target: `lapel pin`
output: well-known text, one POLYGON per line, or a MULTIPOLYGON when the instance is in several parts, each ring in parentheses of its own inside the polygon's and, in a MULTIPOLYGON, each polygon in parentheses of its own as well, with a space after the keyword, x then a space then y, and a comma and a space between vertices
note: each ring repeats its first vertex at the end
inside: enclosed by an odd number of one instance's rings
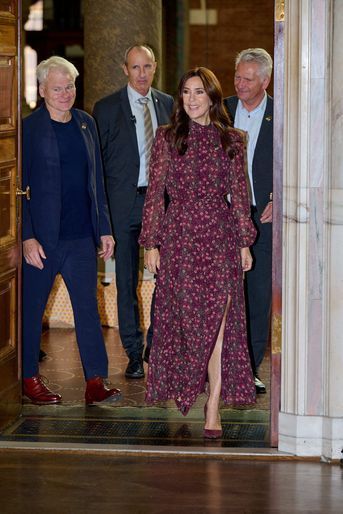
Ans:
POLYGON ((267 120, 265 121, 269 121, 268 122, 272 120, 272 117, 271 116, 267 116, 265 119, 267 120))
POLYGON ((81 125, 81 127, 84 131, 85 129, 86 131, 87 125, 84 121, 81 125))

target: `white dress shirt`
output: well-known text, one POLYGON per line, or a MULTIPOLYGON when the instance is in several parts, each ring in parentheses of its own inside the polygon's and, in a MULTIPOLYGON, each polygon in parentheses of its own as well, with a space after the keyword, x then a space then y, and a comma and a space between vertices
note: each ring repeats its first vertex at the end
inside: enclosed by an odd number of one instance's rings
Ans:
POLYGON ((264 97, 260 104, 255 109, 251 111, 246 110, 240 100, 238 100, 234 123, 234 127, 246 131, 248 135, 247 155, 248 173, 250 183, 252 198, 252 205, 256 205, 255 196, 253 186, 252 167, 255 149, 267 103, 267 94, 265 93, 264 97))

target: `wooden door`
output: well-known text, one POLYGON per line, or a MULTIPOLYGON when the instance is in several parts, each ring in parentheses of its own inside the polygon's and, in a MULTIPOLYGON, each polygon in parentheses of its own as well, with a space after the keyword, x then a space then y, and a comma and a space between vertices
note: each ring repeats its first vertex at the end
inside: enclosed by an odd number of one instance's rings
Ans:
POLYGON ((20 57, 19 0, 0 0, 0 430, 14 421, 21 411, 21 387, 20 350, 20 311, 19 307, 20 303, 20 206, 16 200, 17 185, 20 181, 20 109, 18 80, 20 76, 19 71, 20 57))

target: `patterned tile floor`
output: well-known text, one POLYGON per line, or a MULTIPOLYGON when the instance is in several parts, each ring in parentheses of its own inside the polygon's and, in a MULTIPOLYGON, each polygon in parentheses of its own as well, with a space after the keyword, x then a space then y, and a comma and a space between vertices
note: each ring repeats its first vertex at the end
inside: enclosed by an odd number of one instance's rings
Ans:
MULTIPOLYGON (((254 447, 268 447, 269 421, 269 394, 258 396, 255 408, 230 409, 223 407, 221 411, 223 426, 223 438, 218 441, 204 441, 202 437, 203 421, 203 407, 206 395, 201 395, 185 419, 177 410, 173 401, 153 407, 147 407, 144 402, 145 388, 145 380, 127 380, 124 375, 127 359, 121 345, 117 329, 105 328, 104 333, 109 359, 109 380, 116 387, 120 388, 123 394, 122 400, 114 404, 86 407, 84 403, 84 380, 73 328, 51 328, 43 333, 42 348, 48 355, 41 364, 40 373, 48 378, 51 388, 63 395, 63 404, 56 406, 34 406, 28 402, 24 403, 23 416, 1 436, 0 440, 36 442, 61 442, 68 443, 77 441, 82 443, 134 445, 173 446, 254 447)), ((269 391, 269 359, 266 358, 260 375, 266 382, 269 391)))

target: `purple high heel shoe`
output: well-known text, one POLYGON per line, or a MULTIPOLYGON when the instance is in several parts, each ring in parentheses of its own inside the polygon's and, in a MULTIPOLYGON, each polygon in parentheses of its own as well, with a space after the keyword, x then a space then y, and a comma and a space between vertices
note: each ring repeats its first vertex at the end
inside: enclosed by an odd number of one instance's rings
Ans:
MULTIPOLYGON (((203 431, 203 437, 207 439, 218 439, 222 437, 222 433, 223 433, 222 429, 208 429, 204 428, 203 431)), ((207 404, 205 404, 204 407, 204 413, 205 419, 206 421, 207 408, 207 404)))

